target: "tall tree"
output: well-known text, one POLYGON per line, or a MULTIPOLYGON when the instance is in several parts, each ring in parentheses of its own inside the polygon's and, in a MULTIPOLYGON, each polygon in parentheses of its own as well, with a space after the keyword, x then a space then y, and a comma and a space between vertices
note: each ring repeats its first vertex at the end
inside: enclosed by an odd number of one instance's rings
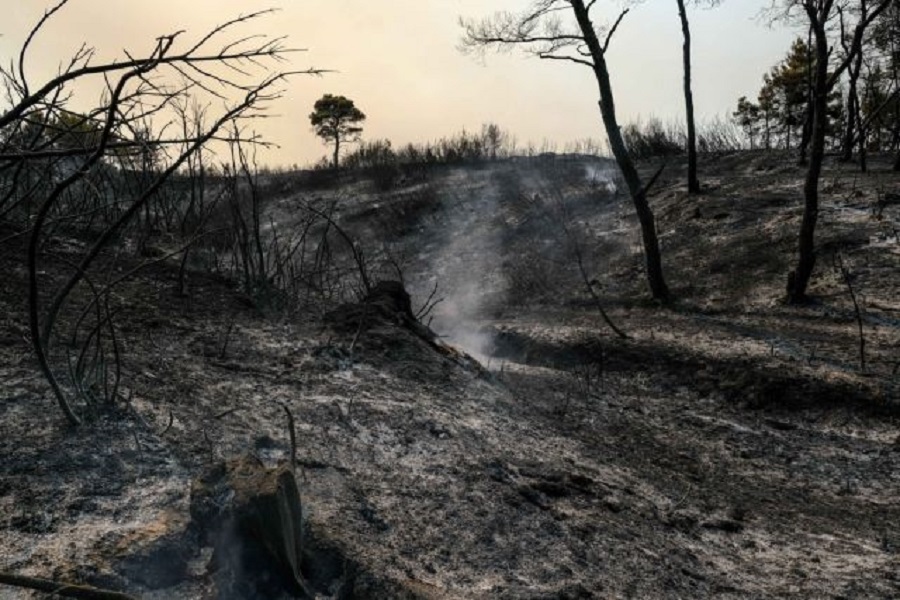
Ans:
POLYGON ((487 123, 482 126, 482 132, 481 136, 483 141, 483 145, 488 155, 491 160, 496 160, 501 149, 507 138, 507 134, 496 123, 487 123))
POLYGON ((333 167, 338 169, 341 144, 346 142, 358 140, 363 128, 357 125, 366 119, 365 114, 356 107, 353 101, 343 96, 337 96, 330 94, 326 94, 314 104, 314 110, 309 117, 316 134, 327 142, 334 144, 333 159, 333 167))
MULTIPOLYGON (((852 160, 853 149, 857 133, 859 134, 859 144, 864 145, 862 130, 863 130, 861 104, 859 92, 859 80, 862 73, 863 61, 863 52, 858 52, 847 68, 848 89, 847 98, 847 112, 841 158, 844 163, 852 160)), ((848 46, 849 42, 846 35, 841 35, 841 42, 845 52, 849 50, 848 46)))
POLYGON ((760 131, 760 125, 761 115, 760 106, 748 100, 746 96, 741 96, 738 101, 737 108, 732 114, 733 119, 742 129, 749 140, 751 150, 756 148, 756 137, 760 131))
POLYGON ((683 82, 687 128, 688 162, 688 193, 699 193, 700 185, 697 172, 696 132, 694 118, 694 107, 691 83, 691 38, 689 22, 685 5, 685 0, 677 0, 678 7, 683 37, 683 82))
MULTIPOLYGON (((696 133, 692 87, 691 31, 686 6, 687 2, 683 0, 676 0, 678 8, 683 38, 683 88, 685 100, 685 109, 687 129, 688 173, 688 193, 697 193, 701 190, 698 175, 698 166, 696 133)), ((711 7, 718 4, 720 0, 696 0, 697 5, 701 3, 711 7)))
POLYGON ((761 132, 762 138, 762 147, 767 150, 772 149, 772 124, 777 119, 780 103, 768 73, 764 78, 764 83, 757 96, 757 103, 755 104, 744 97, 739 98, 737 108, 732 116, 751 138, 751 149, 753 146, 752 134, 761 132))
POLYGON ((764 76, 764 84, 758 95, 758 101, 760 109, 760 115, 763 121, 764 131, 764 146, 768 151, 772 146, 772 126, 777 117, 780 106, 780 102, 774 88, 768 75, 764 76))
POLYGON ((463 21, 464 33, 463 48, 482 49, 489 47, 519 47, 542 59, 568 62, 590 68, 598 85, 600 111, 610 146, 625 180, 640 223, 645 254, 647 279, 653 298, 665 302, 671 298, 663 273, 661 255, 653 214, 647 199, 649 185, 644 185, 626 146, 619 127, 606 55, 612 37, 628 10, 624 8, 610 27, 600 31, 594 25, 591 12, 597 0, 533 0, 529 8, 519 13, 502 12, 482 21, 463 21), (562 14, 569 14, 570 20, 566 21, 562 14))
POLYGON ((798 127, 803 127, 799 144, 800 161, 805 164, 807 148, 811 131, 811 95, 810 86, 812 79, 811 75, 815 67, 810 46, 801 38, 797 38, 793 43, 787 56, 782 63, 773 68, 769 82, 775 89, 775 93, 779 96, 781 112, 780 117, 784 132, 786 150, 792 150, 792 137, 796 135, 798 127))
POLYGON ((829 58, 831 54, 828 37, 828 28, 836 13, 835 0, 790 0, 787 4, 787 11, 799 7, 806 16, 813 31, 815 67, 811 145, 809 164, 804 184, 804 211, 798 241, 798 260, 796 268, 789 274, 787 288, 788 302, 801 303, 807 301, 807 289, 816 261, 814 237, 818 213, 819 182, 824 161, 826 133, 829 125, 828 98, 840 77, 862 48, 863 37, 867 28, 879 14, 889 7, 894 0, 858 0, 859 13, 848 50, 829 74, 829 58))

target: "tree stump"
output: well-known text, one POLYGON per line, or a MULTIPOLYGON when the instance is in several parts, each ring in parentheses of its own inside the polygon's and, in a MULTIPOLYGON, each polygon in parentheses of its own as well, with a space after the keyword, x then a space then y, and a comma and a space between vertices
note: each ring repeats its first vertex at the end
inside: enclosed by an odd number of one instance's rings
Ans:
POLYGON ((286 465, 269 470, 254 456, 244 456, 220 464, 193 483, 191 497, 191 514, 193 523, 200 529, 201 540, 215 548, 211 565, 220 597, 260 598, 277 597, 283 594, 310 598, 314 596, 302 574, 303 534, 302 505, 294 472, 286 465))

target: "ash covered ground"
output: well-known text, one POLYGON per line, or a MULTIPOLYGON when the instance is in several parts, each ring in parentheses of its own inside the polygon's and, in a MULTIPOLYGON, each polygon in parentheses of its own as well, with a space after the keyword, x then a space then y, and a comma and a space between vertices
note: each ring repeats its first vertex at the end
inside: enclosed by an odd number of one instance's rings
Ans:
MULTIPOLYGON (((343 330, 322 317, 342 308, 328 305, 288 316, 255 308, 224 279, 194 272, 188 298, 173 294, 179 265, 161 262, 118 287, 125 402, 75 430, 66 426, 35 366, 27 339, 25 272, 13 252, 4 253, 0 345, 0 570, 122 590, 147 599, 216 597, 210 549, 191 534, 191 483, 220 460, 251 453, 269 465, 289 459, 290 446, 282 403, 296 418, 300 489, 320 598, 887 598, 900 596, 900 432, 896 423, 900 401, 900 214, 898 177, 877 161, 869 176, 833 164, 825 176, 813 305, 793 308, 781 303, 801 212, 802 171, 777 155, 742 153, 712 159, 704 170, 705 191, 696 197, 685 194, 679 164, 666 169, 652 196, 675 305, 664 309, 647 301, 637 222, 609 163, 582 158, 504 161, 468 169, 449 167, 403 181, 384 193, 362 176, 312 191, 286 184, 266 198, 267 216, 288 229, 302 199, 314 194, 340 200, 336 218, 364 247, 390 256, 433 338, 390 318, 343 330), (862 301, 867 370, 859 367, 857 323, 845 281, 830 260, 838 252, 862 301), (597 298, 630 339, 618 339, 602 321, 573 255, 578 247, 597 298)), ((0 598, 41 597, 0 586, 0 598)))

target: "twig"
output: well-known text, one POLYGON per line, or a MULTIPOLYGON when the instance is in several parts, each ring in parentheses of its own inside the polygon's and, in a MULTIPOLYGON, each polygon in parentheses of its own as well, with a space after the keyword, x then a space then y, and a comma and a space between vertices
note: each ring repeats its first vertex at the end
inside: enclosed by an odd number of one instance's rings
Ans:
MULTIPOLYGON (((628 339, 628 335, 621 329, 615 325, 604 308, 602 300, 594 289, 595 281, 590 278, 585 267, 582 249, 576 234, 569 227, 570 217, 561 193, 556 191, 555 198, 559 213, 559 223, 570 245, 580 276, 600 315, 609 328, 621 339, 628 339)), ((656 180, 656 175, 646 189, 656 180)), ((663 165, 657 175, 662 172, 663 165)))
POLYGON ((227 353, 227 349, 232 331, 235 325, 234 319, 229 321, 229 322, 225 332, 224 337, 221 348, 218 357, 221 361, 225 359, 227 353))
POLYGON ((171 428, 173 426, 174 420, 174 414, 170 409, 169 413, 169 417, 168 422, 165 428, 161 433, 160 436, 164 436, 171 428))
POLYGON ((360 319, 354 336, 349 347, 349 352, 352 358, 352 356, 356 345, 363 331, 364 327, 367 323, 369 314, 369 309, 370 305, 367 303, 363 303, 363 313, 360 319))
POLYGON ((244 409, 246 407, 235 407, 224 411, 214 416, 215 419, 221 419, 227 416, 235 413, 244 409))
POLYGON ((142 470, 141 465, 144 461, 144 456, 143 447, 140 441, 138 434, 136 424, 132 429, 132 433, 136 446, 138 453, 139 458, 138 465, 139 477, 142 470))
POLYGON ((418 310, 414 316, 416 320, 420 322, 431 313, 438 304, 444 300, 443 297, 435 300, 435 296, 438 290, 438 282, 435 281, 434 287, 422 307, 418 310))
POLYGON ((853 289, 849 272, 844 265, 840 253, 836 253, 834 256, 835 267, 839 270, 845 283, 854 306, 855 317, 858 325, 860 370, 866 372, 865 346, 865 341, 863 324, 861 312, 855 293, 853 289))
POLYGON ((286 414, 288 419, 288 426, 291 448, 291 456, 290 465, 292 473, 296 480, 297 450, 297 443, 295 421, 292 412, 285 403, 279 403, 286 414))
POLYGON ((569 238, 572 245, 578 269, 583 282, 603 320, 618 337, 622 339, 628 339, 629 336, 621 329, 615 325, 604 308, 601 298, 594 289, 595 281, 590 279, 585 268, 581 248, 579 243, 569 231, 568 226, 564 224, 564 229, 569 238))

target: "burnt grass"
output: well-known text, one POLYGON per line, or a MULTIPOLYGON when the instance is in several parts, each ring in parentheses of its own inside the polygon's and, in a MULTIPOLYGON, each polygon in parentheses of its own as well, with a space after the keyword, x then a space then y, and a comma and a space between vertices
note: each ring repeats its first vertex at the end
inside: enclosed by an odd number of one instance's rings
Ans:
MULTIPOLYGON (((678 299, 668 308, 648 302, 636 223, 627 198, 586 172, 608 174, 608 164, 580 159, 504 161, 474 169, 442 168, 386 184, 370 175, 310 179, 298 176, 267 182, 267 211, 289 227, 299 198, 339 199, 338 219, 365 249, 389 242, 417 309, 437 283, 440 297, 431 326, 439 340, 384 314, 357 327, 329 327, 322 314, 358 310, 329 301, 291 312, 248 296, 226 278, 190 271, 188 296, 176 294, 178 260, 155 263, 116 287, 114 297, 123 360, 121 400, 96 408, 82 427, 68 427, 39 374, 28 341, 24 239, 0 246, 0 382, 0 571, 127 591, 141 598, 280 597, 251 584, 259 567, 222 573, 191 522, 192 485, 226 459, 251 454, 269 466, 288 460, 290 448, 282 405, 289 406, 297 423, 299 475, 307 532, 304 571, 320 598, 887 598, 900 596, 900 430, 900 239, 899 177, 877 159, 866 176, 847 165, 830 164, 823 177, 817 264, 810 306, 786 306, 782 299, 801 211, 802 170, 788 156, 740 152, 703 161, 703 193, 686 195, 681 163, 672 160, 652 193, 669 282, 678 299), (572 260, 571 247, 577 239, 603 306, 630 337, 622 341, 605 328, 572 260), (831 257, 840 252, 862 306, 867 368, 859 369, 857 316, 831 257), (463 353, 477 350, 480 364, 463 353)), ((67 261, 46 259, 40 276, 45 290, 66 275, 67 261)), ((110 253, 97 264, 96 273, 138 265, 141 257, 110 253)), ((87 293, 78 288, 58 330, 70 328, 87 293)), ((70 260, 86 242, 71 237, 49 250, 70 260)), ((42 597, 0 585, 0 598, 42 597)), ((60 338, 52 359, 64 369, 66 339, 60 338)))

